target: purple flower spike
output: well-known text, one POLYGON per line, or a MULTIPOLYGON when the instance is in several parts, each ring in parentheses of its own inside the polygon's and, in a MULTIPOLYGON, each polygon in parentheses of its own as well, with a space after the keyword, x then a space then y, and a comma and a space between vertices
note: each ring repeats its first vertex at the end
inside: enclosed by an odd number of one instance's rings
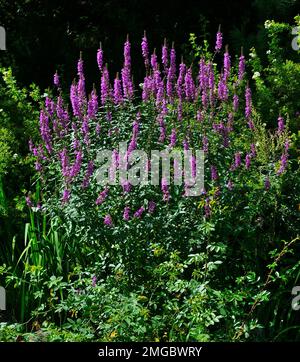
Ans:
POLYGON ((159 129, 160 129, 160 133, 159 142, 163 143, 165 141, 166 135, 166 130, 163 122, 162 122, 159 129))
POLYGON ((88 164, 86 174, 84 179, 83 182, 82 186, 83 188, 87 188, 89 186, 90 182, 90 177, 92 176, 94 169, 94 165, 93 161, 89 161, 88 164))
POLYGON ((151 56, 151 66, 153 70, 157 70, 158 66, 157 60, 157 56, 154 48, 154 51, 152 55, 151 56))
POLYGON ((280 160, 280 166, 277 172, 277 175, 281 175, 285 170, 287 166, 288 155, 285 151, 284 155, 283 153, 280 160))
POLYGON ((124 46, 124 66, 130 69, 131 67, 131 54, 130 56, 131 46, 129 41, 129 37, 128 35, 125 43, 124 46))
POLYGON ((202 147, 204 152, 207 153, 208 151, 208 146, 209 144, 208 139, 206 135, 204 135, 202 139, 202 145, 203 145, 202 147))
POLYGON ((80 149, 79 151, 75 151, 76 157, 75 161, 71 169, 69 176, 70 180, 71 180, 79 174, 81 168, 82 158, 82 153, 80 149))
POLYGON ((30 198, 30 196, 26 196, 25 200, 26 198, 26 203, 28 207, 33 207, 33 204, 30 198))
POLYGON ((102 72, 103 68, 103 52, 101 42, 100 44, 100 48, 98 49, 97 56, 97 62, 99 70, 102 72))
POLYGON ((124 209, 123 216, 123 220, 128 221, 129 221, 130 217, 130 209, 127 205, 124 209))
POLYGON ((107 214, 104 218, 104 224, 107 226, 112 227, 113 225, 113 223, 111 215, 107 214))
POLYGON ((99 194, 99 195, 95 202, 96 205, 101 205, 105 200, 107 198, 108 192, 109 191, 107 187, 99 194))
POLYGON ((134 214, 134 218, 141 218, 141 217, 145 210, 145 209, 143 206, 139 208, 134 214))
POLYGON ((239 59, 239 63, 238 78, 240 82, 243 78, 245 73, 245 58, 242 53, 239 59))
POLYGON ((214 182, 215 181, 218 179, 218 175, 217 170, 215 166, 211 166, 211 178, 214 182))
POLYGON ((70 194, 71 194, 69 189, 64 189, 63 194, 62 201, 63 203, 67 203, 68 202, 70 198, 70 194))
POLYGON ((277 129, 278 134, 281 134, 284 130, 285 126, 283 117, 280 116, 278 119, 278 131, 277 129))
POLYGON ((61 162, 62 173, 65 179, 68 179, 69 175, 69 160, 66 147, 59 153, 59 154, 61 162))
POLYGON ((253 158, 254 157, 256 157, 256 149, 255 144, 252 143, 250 146, 251 150, 251 154, 249 155, 253 158))
POLYGON ((123 102, 122 90, 121 81, 119 78, 118 72, 114 81, 114 89, 113 93, 114 101, 115 104, 119 104, 123 102))
POLYGON ((91 94, 91 96, 88 102, 88 117, 91 119, 95 118, 98 110, 98 98, 95 90, 93 90, 91 94))
POLYGON ((162 178, 161 187, 161 189, 163 193, 163 200, 165 201, 169 201, 170 195, 169 191, 169 187, 166 179, 164 178, 162 178))
POLYGON ((187 139, 185 138, 183 141, 183 146, 184 150, 187 150, 185 151, 189 150, 189 144, 187 139))
POLYGON ((172 131, 170 138, 170 147, 174 147, 176 144, 176 129, 173 128, 172 131))
POLYGON ((245 111, 245 115, 247 120, 249 120, 251 116, 252 112, 252 97, 250 88, 247 86, 245 93, 246 104, 245 111))
POLYGON ((78 76, 81 78, 84 78, 83 63, 82 57, 82 53, 80 51, 80 59, 78 60, 77 67, 78 76))
POLYGON ((205 213, 205 218, 209 218, 211 215, 210 199, 208 198, 206 198, 204 207, 205 213))
POLYGON ((49 119, 44 110, 41 110, 40 115, 40 133, 43 140, 45 144, 46 148, 50 155, 51 152, 52 154, 52 141, 49 123, 49 119))
POLYGON ((122 186, 124 194, 125 193, 129 193, 131 189, 132 186, 129 181, 125 180, 127 181, 122 181, 122 186))
POLYGON ((185 85, 184 83, 185 89, 185 94, 187 99, 190 100, 194 100, 195 96, 195 87, 194 82, 192 76, 192 71, 190 67, 186 73, 185 78, 185 85))
POLYGON ((226 47, 226 52, 224 54, 224 76, 226 81, 227 81, 230 75, 230 70, 231 66, 230 55, 229 56, 227 45, 226 47))
POLYGON ((54 75, 53 81, 55 86, 58 87, 60 86, 60 83, 58 74, 57 71, 54 75))
POLYGON ((166 38, 164 41, 164 44, 162 48, 162 63, 164 67, 165 71, 165 73, 168 67, 168 50, 166 42, 166 38))
POLYGON ((107 101, 108 100, 110 95, 109 82, 109 75, 108 70, 106 66, 104 66, 101 78, 101 102, 103 106, 107 101))
POLYGON ((242 153, 239 152, 235 153, 235 158, 234 167, 237 168, 241 165, 241 154, 242 153))
POLYGON ((220 51, 222 47, 222 41, 223 39, 222 34, 220 30, 220 26, 219 29, 218 33, 217 31, 216 40, 215 49, 216 51, 220 51))
POLYGON ((148 207, 148 211, 151 215, 155 210, 156 206, 156 204, 154 201, 150 201, 148 207))
POLYGON ((146 32, 144 32, 144 37, 142 39, 141 45, 142 51, 142 55, 144 59, 145 66, 148 67, 149 65, 149 56, 148 43, 146 35, 146 32))
POLYGON ((70 98, 73 111, 73 115, 77 117, 80 117, 80 109, 78 96, 77 87, 77 86, 74 82, 71 86, 70 91, 70 98))

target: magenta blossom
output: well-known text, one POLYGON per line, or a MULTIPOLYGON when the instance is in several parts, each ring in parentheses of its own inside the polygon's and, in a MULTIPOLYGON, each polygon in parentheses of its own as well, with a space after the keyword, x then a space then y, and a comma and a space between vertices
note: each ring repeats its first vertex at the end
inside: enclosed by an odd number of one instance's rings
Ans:
POLYGON ((69 201, 71 193, 69 189, 64 189, 63 193, 62 200, 63 203, 67 203, 69 201))
POLYGON ((109 189, 106 187, 99 195, 95 202, 96 205, 100 205, 104 202, 107 197, 109 189))
POLYGON ((217 168, 215 166, 211 166, 211 179, 214 181, 216 181, 218 178, 217 168))
POLYGON ((247 170, 250 168, 251 162, 251 155, 248 153, 247 152, 245 159, 245 166, 247 170))
POLYGON ((57 71, 54 75, 53 80, 55 86, 58 87, 60 86, 60 83, 58 74, 57 71))
POLYGON ((151 215, 155 210, 156 206, 156 204, 154 201, 150 201, 148 205, 148 211, 151 215))
POLYGON ((174 147, 176 144, 176 129, 173 128, 171 133, 170 140, 170 147, 174 147))
POLYGON ((220 51, 222 47, 222 39, 223 41, 222 32, 221 34, 220 29, 217 33, 216 38, 215 50, 218 51, 220 51))
POLYGON ((142 55, 144 59, 145 66, 148 67, 149 65, 149 54, 148 43, 146 35, 146 32, 144 32, 144 37, 142 39, 141 45, 142 51, 142 55))
POLYGON ((113 223, 111 215, 107 214, 104 218, 104 224, 107 226, 112 227, 113 225, 113 223))
POLYGON ((164 178, 162 178, 161 187, 163 194, 163 200, 165 201, 169 201, 170 195, 169 191, 169 187, 166 179, 164 178))
POLYGON ((277 129, 278 134, 281 134, 284 130, 285 126, 283 117, 280 116, 278 119, 278 131, 277 129))
POLYGON ((99 70, 102 72, 103 68, 103 52, 102 47, 100 42, 100 48, 98 49, 97 56, 97 61, 99 70))
POLYGON ((134 218, 141 218, 141 217, 145 210, 145 209, 143 206, 139 208, 134 214, 134 218))
POLYGON ((123 220, 128 221, 130 218, 130 209, 127 205, 124 209, 123 216, 123 220))
POLYGON ((239 63, 238 78, 240 82, 243 78, 245 73, 245 58, 242 54, 239 59, 239 63))
POLYGON ((277 172, 277 175, 281 175, 285 170, 287 166, 288 159, 288 155, 286 152, 282 154, 280 161, 280 166, 277 172))
POLYGON ((28 207, 33 207, 33 204, 30 198, 30 196, 26 196, 25 200, 26 198, 26 203, 28 207))
POLYGON ((209 218, 211 215, 210 199, 208 198, 206 198, 204 208, 205 214, 205 218, 209 218))

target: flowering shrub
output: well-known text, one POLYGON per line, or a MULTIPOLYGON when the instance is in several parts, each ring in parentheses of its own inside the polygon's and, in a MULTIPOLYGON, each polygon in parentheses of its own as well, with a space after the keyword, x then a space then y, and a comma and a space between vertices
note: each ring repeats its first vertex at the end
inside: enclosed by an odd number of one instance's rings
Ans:
MULTIPOLYGON (((251 88, 245 69, 245 56, 241 55, 237 64, 232 61, 228 48, 223 46, 223 37, 219 30, 212 57, 202 56, 197 67, 178 61, 175 48, 163 43, 161 55, 154 51, 150 57, 148 41, 145 33, 141 45, 146 74, 140 90, 134 86, 131 74, 131 45, 128 37, 124 45, 124 66, 113 82, 106 63, 104 50, 100 48, 97 54, 99 77, 90 93, 86 91, 83 59, 81 55, 77 65, 78 78, 71 84, 69 97, 64 97, 58 73, 54 75, 55 96, 47 97, 40 113, 41 144, 29 143, 34 158, 40 192, 28 196, 27 203, 31 210, 59 220, 65 233, 63 268, 68 269, 68 286, 62 285, 65 275, 57 282, 59 286, 51 289, 50 303, 46 282, 35 296, 39 307, 35 312, 36 317, 50 318, 51 313, 86 319, 92 318, 97 338, 108 340, 189 340, 232 339, 236 335, 249 336, 251 330, 257 330, 260 322, 255 318, 245 321, 244 316, 254 302, 258 303, 269 300, 269 291, 259 289, 270 249, 277 248, 281 238, 293 238, 296 234, 296 199, 287 199, 286 187, 296 188, 300 180, 289 173, 289 151, 291 144, 288 127, 284 118, 278 113, 278 128, 272 133, 265 128, 253 104, 251 88), (177 185, 170 183, 161 175, 159 185, 133 185, 121 176, 116 183, 108 181, 123 160, 119 151, 119 142, 127 142, 126 160, 134 150, 141 149, 150 154, 151 150, 173 150, 179 152, 203 150, 205 155, 204 170, 204 185, 197 196, 187 196, 188 184, 177 185), (97 156, 101 150, 112 150, 112 158, 107 184, 98 183, 97 173, 104 163, 97 156), (225 333, 215 331, 216 326, 225 333)), ((170 166, 174 178, 178 169, 175 158, 170 166)), ((190 159, 192 172, 196 172, 196 159, 194 155, 190 159)), ((42 266, 47 270, 47 258, 51 257, 46 252, 42 266)), ((150 172, 153 167, 152 160, 146 164, 150 172)))

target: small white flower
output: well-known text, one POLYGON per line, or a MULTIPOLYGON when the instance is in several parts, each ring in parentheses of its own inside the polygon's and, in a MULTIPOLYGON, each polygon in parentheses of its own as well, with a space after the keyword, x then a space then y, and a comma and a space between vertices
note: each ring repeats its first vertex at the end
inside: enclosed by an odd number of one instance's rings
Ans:
POLYGON ((271 54, 271 50, 267 50, 266 53, 267 54, 271 54))
POLYGON ((269 29, 271 27, 272 23, 272 21, 268 20, 266 20, 264 24, 265 29, 269 29))
POLYGON ((277 99, 275 103, 278 104, 279 104, 279 101, 277 99))
POLYGON ((254 72, 253 76, 251 77, 254 79, 259 78, 261 74, 259 73, 261 72, 256 72, 258 71, 254 72))

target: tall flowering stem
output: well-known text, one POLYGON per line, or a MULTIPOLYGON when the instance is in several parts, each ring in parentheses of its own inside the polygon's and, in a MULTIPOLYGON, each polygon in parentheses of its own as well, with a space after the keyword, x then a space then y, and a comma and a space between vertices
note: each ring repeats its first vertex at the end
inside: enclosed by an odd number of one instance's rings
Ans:
POLYGON ((148 41, 146 35, 146 31, 144 31, 144 35, 142 39, 141 46, 142 51, 142 55, 144 59, 144 63, 146 67, 147 70, 149 66, 149 54, 148 41))
POLYGON ((222 46, 223 37, 221 31, 220 32, 220 27, 219 25, 219 29, 217 33, 216 38, 215 51, 219 52, 221 50, 222 46))

